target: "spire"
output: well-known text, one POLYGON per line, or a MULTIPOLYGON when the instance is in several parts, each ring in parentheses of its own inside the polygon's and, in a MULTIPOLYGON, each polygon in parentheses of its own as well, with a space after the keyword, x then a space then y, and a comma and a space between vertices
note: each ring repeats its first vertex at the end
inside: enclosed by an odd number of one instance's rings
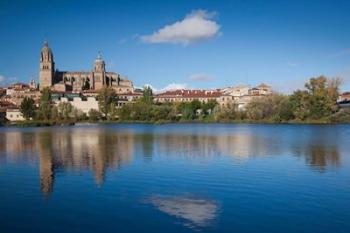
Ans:
POLYGON ((94 70, 97 71, 105 71, 105 63, 102 58, 101 53, 99 50, 98 55, 95 61, 95 65, 94 68, 95 66, 94 70))
POLYGON ((44 41, 44 46, 47 47, 48 47, 48 40, 46 38, 44 41))

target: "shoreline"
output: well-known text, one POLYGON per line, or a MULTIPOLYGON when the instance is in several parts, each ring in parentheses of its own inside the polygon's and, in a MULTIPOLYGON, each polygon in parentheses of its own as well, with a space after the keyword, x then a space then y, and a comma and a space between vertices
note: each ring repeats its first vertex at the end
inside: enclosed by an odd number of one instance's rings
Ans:
POLYGON ((80 121, 76 122, 68 121, 29 121, 11 122, 7 122, 0 124, 0 127, 44 127, 67 126, 95 125, 111 125, 136 124, 134 125, 141 124, 150 125, 181 124, 209 124, 207 125, 214 124, 220 124, 243 125, 325 125, 323 126, 330 125, 350 125, 350 122, 336 122, 314 121, 298 121, 282 122, 260 121, 202 121, 195 120, 191 121, 80 121))

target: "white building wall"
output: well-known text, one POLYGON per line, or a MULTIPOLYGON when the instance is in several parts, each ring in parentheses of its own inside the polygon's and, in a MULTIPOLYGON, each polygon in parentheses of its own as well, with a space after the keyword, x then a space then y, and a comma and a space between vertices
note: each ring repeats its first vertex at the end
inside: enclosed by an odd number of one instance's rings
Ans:
POLYGON ((19 109, 8 109, 6 112, 6 119, 10 121, 24 121, 25 119, 19 109))
POLYGON ((88 113, 91 109, 98 110, 99 110, 98 106, 98 102, 95 97, 87 97, 87 99, 83 101, 81 97, 74 97, 73 100, 68 100, 68 98, 64 97, 63 97, 55 103, 57 105, 62 102, 68 102, 74 107, 79 110, 80 110, 85 113, 88 114, 88 113))

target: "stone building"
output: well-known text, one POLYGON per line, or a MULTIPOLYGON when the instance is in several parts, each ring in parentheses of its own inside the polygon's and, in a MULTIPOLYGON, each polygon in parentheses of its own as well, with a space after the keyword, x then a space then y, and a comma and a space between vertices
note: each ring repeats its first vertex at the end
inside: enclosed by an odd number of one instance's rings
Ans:
POLYGON ((155 101, 158 102, 162 103, 167 102, 190 102, 194 100, 197 100, 201 102, 205 103, 211 100, 216 100, 217 102, 222 95, 222 93, 218 90, 191 90, 180 89, 176 90, 169 90, 165 92, 156 95, 155 97, 155 101))
POLYGON ((41 48, 40 59, 40 69, 39 73, 40 85, 40 90, 46 87, 52 88, 51 90, 60 92, 73 91, 93 90, 97 91, 101 89, 102 87, 107 86, 114 88, 117 94, 128 93, 132 93, 134 89, 133 83, 126 78, 117 73, 113 72, 107 72, 105 67, 105 63, 100 54, 95 61, 94 66, 92 71, 85 71, 81 72, 75 71, 60 71, 55 68, 55 64, 53 55, 52 51, 49 47, 46 40, 42 49, 41 48))
POLYGON ((16 106, 20 106, 24 98, 32 98, 37 104, 40 98, 40 92, 36 87, 35 81, 32 80, 29 84, 21 83, 20 82, 12 84, 6 89, 6 95, 3 96, 2 99, 10 102, 16 105, 16 106))

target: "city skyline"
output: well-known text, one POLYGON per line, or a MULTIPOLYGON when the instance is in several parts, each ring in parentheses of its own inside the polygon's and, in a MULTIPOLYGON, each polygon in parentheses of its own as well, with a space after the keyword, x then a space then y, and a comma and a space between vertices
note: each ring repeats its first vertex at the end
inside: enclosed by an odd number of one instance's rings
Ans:
POLYGON ((350 90, 350 44, 350 30, 347 26, 350 22, 350 17, 346 14, 350 9, 350 4, 346 1, 338 1, 337 5, 329 1, 296 1, 283 3, 272 1, 263 4, 256 1, 189 1, 173 2, 151 1, 146 4, 141 1, 94 2, 90 1, 0 1, 0 29, 2 36, 0 47, 0 86, 16 81, 27 82, 31 79, 38 80, 39 69, 38 58, 43 41, 47 39, 55 54, 55 59, 61 70, 90 70, 99 50, 101 51, 108 70, 118 72, 132 80, 136 88, 148 84, 158 90, 163 90, 170 87, 198 88, 218 88, 240 84, 254 85, 260 83, 269 83, 277 91, 288 92, 303 87, 304 82, 311 77, 323 74, 330 77, 339 76, 345 81, 341 91, 350 90))

